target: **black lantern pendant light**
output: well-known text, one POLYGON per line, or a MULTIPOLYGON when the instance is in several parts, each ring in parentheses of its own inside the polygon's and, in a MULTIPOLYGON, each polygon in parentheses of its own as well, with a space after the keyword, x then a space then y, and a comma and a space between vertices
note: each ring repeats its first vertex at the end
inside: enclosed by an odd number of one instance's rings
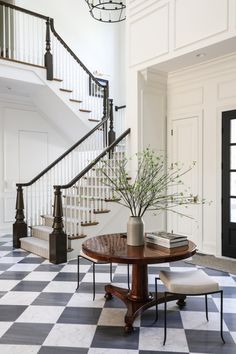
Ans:
POLYGON ((123 1, 115 0, 84 0, 88 3, 90 13, 93 18, 101 22, 110 23, 114 23, 123 21, 126 17, 125 16, 125 10, 126 6, 123 1))

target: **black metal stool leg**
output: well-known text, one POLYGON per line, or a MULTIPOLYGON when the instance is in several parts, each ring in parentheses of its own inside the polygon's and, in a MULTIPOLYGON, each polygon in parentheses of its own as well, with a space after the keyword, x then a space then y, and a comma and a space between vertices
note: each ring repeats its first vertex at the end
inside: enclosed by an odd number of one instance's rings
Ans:
POLYGON ((79 287, 80 283, 79 285, 80 279, 80 256, 78 256, 77 263, 77 286, 76 290, 80 288, 79 287))
POLYGON ((220 304, 221 302, 220 311, 220 329, 221 337, 224 344, 225 342, 223 335, 223 290, 221 290, 220 293, 220 304))
POLYGON ((129 268, 129 264, 127 264, 127 278, 128 286, 128 290, 130 290, 130 277, 129 268))
POLYGON ((110 263, 110 282, 112 282, 112 263, 110 263))
POLYGON ((159 278, 155 278, 155 298, 156 302, 155 307, 156 312, 155 317, 155 323, 158 319, 158 310, 157 295, 157 279, 159 278))
POLYGON ((166 291, 164 294, 164 337, 163 344, 164 346, 166 342, 167 332, 167 308, 166 295, 166 291))
POLYGON ((93 302, 95 298, 95 264, 93 261, 93 302))
POLYGON ((206 317, 207 321, 209 321, 208 314, 208 303, 207 294, 205 294, 205 305, 206 317))

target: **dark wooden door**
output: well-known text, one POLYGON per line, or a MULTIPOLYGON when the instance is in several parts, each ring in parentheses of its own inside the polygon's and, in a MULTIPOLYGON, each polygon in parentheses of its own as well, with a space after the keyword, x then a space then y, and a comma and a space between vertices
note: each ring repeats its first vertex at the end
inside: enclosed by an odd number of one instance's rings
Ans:
POLYGON ((230 110, 222 113, 222 255, 229 257, 236 258, 236 110, 230 110))

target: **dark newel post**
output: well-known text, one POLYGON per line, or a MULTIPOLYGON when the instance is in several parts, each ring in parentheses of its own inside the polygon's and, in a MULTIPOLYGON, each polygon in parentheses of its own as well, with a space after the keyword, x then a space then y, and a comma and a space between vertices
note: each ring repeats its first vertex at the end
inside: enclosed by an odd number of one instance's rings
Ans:
POLYGON ((54 189, 54 204, 53 215, 54 219, 53 224, 53 231, 50 235, 49 250, 49 261, 55 264, 63 263, 67 262, 67 237, 63 230, 63 219, 62 198, 60 186, 55 186, 54 189))
POLYGON ((16 208, 16 218, 15 216, 16 221, 13 225, 13 247, 18 248, 20 248, 20 238, 26 237, 27 235, 27 225, 25 221, 24 220, 24 206, 23 193, 23 189, 21 185, 17 185, 17 189, 16 208))
MULTIPOLYGON (((106 118, 108 114, 108 86, 105 86, 104 88, 103 105, 103 118, 106 118)), ((107 146, 107 121, 106 121, 103 126, 103 143, 105 149, 107 146)))
POLYGON ((53 80, 53 57, 51 53, 51 48, 50 31, 50 18, 48 18, 46 22, 46 46, 45 61, 45 65, 47 72, 47 80, 53 80))

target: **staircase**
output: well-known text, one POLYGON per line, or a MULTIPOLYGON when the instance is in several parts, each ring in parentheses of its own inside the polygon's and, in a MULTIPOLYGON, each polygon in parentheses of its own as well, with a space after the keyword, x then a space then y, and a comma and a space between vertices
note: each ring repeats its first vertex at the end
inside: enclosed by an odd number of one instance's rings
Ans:
POLYGON ((55 88, 55 83, 58 84, 58 94, 63 102, 71 106, 81 120, 88 122, 91 129, 71 147, 40 173, 27 183, 17 183, 16 212, 16 221, 13 226, 13 247, 21 248, 43 257, 56 264, 68 261, 66 257, 72 258, 78 255, 83 238, 93 236, 98 232, 100 222, 105 223, 114 208, 114 197, 111 190, 106 185, 100 169, 104 159, 109 159, 114 167, 111 173, 115 174, 116 166, 123 157, 126 149, 126 141, 131 129, 124 130, 124 106, 113 108, 113 100, 109 98, 109 83, 105 80, 101 81, 96 78, 92 74, 63 40, 55 30, 53 19, 31 11, 0 1, 0 9, 4 19, 0 29, 2 33, 0 48, 0 59, 19 64, 25 64, 45 69, 48 86, 55 88))

